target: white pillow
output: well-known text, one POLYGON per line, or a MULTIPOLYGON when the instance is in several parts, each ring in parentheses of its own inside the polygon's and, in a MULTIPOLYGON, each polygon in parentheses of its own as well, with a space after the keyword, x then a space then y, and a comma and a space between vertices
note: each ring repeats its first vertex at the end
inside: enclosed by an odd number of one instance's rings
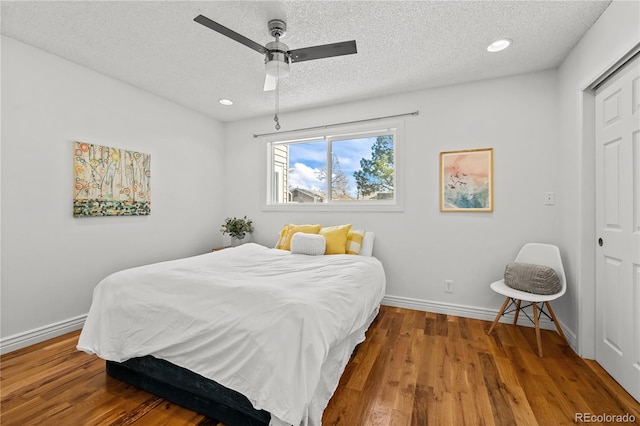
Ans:
POLYGON ((326 248, 326 240, 323 235, 298 232, 293 235, 291 239, 290 251, 294 254, 302 254, 315 256, 316 255, 324 255, 326 248))
POLYGON ((375 234, 372 232, 368 231, 365 233, 359 255, 364 256, 372 256, 373 247, 375 238, 375 234))

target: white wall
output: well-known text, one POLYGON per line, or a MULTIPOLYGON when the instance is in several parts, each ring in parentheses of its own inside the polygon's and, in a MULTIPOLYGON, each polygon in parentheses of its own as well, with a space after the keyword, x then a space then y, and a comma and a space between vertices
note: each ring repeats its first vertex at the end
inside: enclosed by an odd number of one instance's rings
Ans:
POLYGON ((489 283, 502 277, 505 265, 512 260, 523 243, 530 241, 557 243, 559 233, 558 208, 543 205, 544 192, 559 192, 558 126, 555 71, 539 73, 429 90, 293 113, 282 113, 279 118, 284 130, 350 121, 419 110, 419 116, 406 118, 404 147, 405 207, 404 212, 303 212, 291 213, 262 211, 260 204, 261 187, 265 181, 265 160, 262 156, 261 141, 252 134, 273 131, 273 120, 269 117, 228 124, 227 130, 227 162, 243 167, 234 167, 227 175, 227 188, 235 188, 243 181, 243 191, 226 191, 226 215, 247 215, 255 221, 257 242, 270 245, 275 243, 277 234, 284 223, 320 223, 327 225, 348 223, 377 232, 374 254, 384 263, 387 275, 387 294, 389 298, 400 297, 432 310, 444 309, 455 312, 459 305, 470 307, 469 316, 493 318, 502 301, 488 287, 489 283), (494 213, 440 213, 439 208, 439 153, 443 151, 494 147, 495 209, 494 213), (444 279, 455 280, 453 295, 444 293, 444 279))
POLYGON ((560 237, 568 278, 567 296, 559 301, 568 315, 566 319, 569 326, 577 331, 579 341, 578 354, 590 358, 595 358, 595 265, 595 251, 596 237, 594 227, 595 219, 594 170, 593 121, 588 118, 593 115, 593 101, 591 93, 585 90, 592 82, 640 42, 640 2, 615 0, 605 11, 566 59, 559 69, 559 88, 560 124, 559 153, 562 157, 561 180, 562 201, 559 205, 560 209, 561 232, 560 237))
POLYGON ((2 36, 2 104, 1 213, 2 227, 1 336, 6 347, 17 334, 25 338, 39 334, 33 331, 60 322, 74 324, 70 319, 88 313, 94 286, 106 275, 120 269, 152 262, 204 253, 222 242, 218 227, 224 217, 222 208, 224 169, 223 125, 216 121, 77 65, 2 36), (151 153, 151 215, 143 217, 73 218, 72 213, 72 144, 73 140, 151 153))

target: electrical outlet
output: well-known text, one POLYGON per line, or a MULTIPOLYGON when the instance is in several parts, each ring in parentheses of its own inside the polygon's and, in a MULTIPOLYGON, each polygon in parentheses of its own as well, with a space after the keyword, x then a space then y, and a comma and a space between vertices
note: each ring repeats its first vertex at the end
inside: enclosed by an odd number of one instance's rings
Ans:
POLYGON ((454 281, 452 280, 446 280, 444 281, 445 287, 444 291, 448 293, 453 293, 453 285, 454 281))

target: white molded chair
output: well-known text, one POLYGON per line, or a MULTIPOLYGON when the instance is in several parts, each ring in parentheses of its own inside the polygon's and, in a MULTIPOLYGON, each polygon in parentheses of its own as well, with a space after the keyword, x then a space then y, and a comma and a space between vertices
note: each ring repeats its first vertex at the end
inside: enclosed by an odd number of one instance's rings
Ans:
MULTIPOLYGON (((566 291, 566 278, 559 250, 556 245, 537 243, 528 243, 523 246, 516 257, 515 262, 543 265, 553 268, 560 278, 561 286, 560 291, 554 294, 547 295, 535 294, 514 289, 506 285, 504 279, 495 282, 490 285, 492 290, 507 297, 489 330, 487 334, 491 334, 503 315, 515 311, 514 325, 517 324, 519 313, 525 308, 532 306, 533 315, 539 356, 543 357, 539 324, 539 318, 543 314, 553 321, 560 335, 566 343, 566 338, 549 302, 562 296, 566 291), (522 301, 529 302, 526 306, 521 306, 522 301), (515 308, 506 312, 508 305, 515 308), (544 310, 545 304, 549 313, 544 310), (540 309, 537 304, 541 304, 540 309)), ((524 311, 522 312, 531 319, 524 311)))

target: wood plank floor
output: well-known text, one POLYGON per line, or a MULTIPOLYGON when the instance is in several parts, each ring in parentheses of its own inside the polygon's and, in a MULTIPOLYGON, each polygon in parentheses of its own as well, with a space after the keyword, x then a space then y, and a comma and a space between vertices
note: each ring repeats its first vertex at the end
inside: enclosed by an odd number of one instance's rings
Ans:
MULTIPOLYGON (((337 390, 324 413, 323 425, 416 425, 552 425, 575 424, 576 413, 595 415, 632 415, 640 425, 640 406, 594 362, 581 359, 552 331, 542 330, 544 358, 537 357, 534 329, 499 324, 493 336, 486 335, 490 322, 383 306, 368 332, 366 339, 348 365, 337 390)), ((216 422, 121 382, 106 375, 104 361, 74 349, 79 332, 74 332, 0 357, 0 425, 180 425, 223 426, 216 422)))

